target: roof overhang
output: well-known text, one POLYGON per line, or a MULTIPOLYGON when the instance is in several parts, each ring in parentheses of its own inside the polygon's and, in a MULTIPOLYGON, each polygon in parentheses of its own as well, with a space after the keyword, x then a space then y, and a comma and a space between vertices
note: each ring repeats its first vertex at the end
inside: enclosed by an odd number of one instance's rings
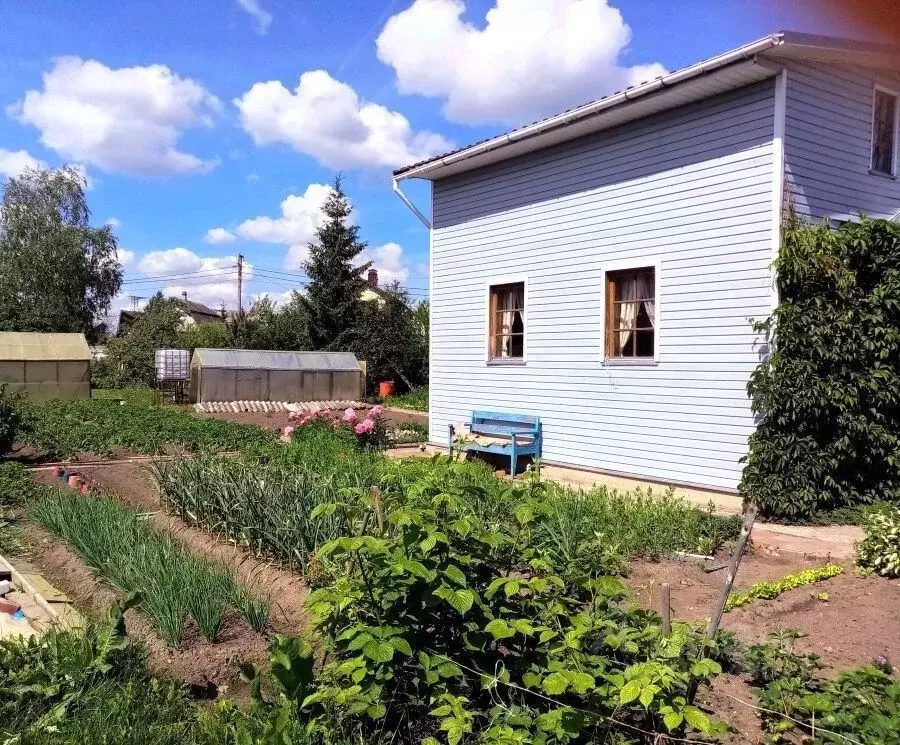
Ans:
POLYGON ((394 181, 412 178, 438 180, 601 131, 660 112, 694 102, 773 77, 781 70, 779 58, 788 58, 850 63, 892 69, 900 69, 900 56, 894 48, 782 31, 734 50, 566 112, 471 146, 395 171, 394 181))

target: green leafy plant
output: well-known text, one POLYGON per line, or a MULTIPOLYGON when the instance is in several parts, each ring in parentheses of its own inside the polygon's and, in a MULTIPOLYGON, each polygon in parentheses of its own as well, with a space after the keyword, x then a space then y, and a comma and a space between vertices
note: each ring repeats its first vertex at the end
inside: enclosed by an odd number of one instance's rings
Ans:
POLYGON ((566 579, 550 553, 533 548, 532 539, 543 518, 531 502, 517 511, 513 526, 488 526, 470 511, 466 498, 421 483, 401 493, 385 492, 383 506, 368 502, 367 493, 342 504, 321 505, 313 513, 324 517, 343 516, 347 535, 324 544, 319 552, 332 580, 309 595, 309 609, 326 644, 327 659, 314 690, 300 703, 313 725, 364 738, 375 731, 431 733, 426 742, 444 741, 454 745, 469 737, 487 743, 526 742, 588 742, 614 732, 681 733, 687 728, 710 734, 722 729, 690 702, 690 691, 720 672, 720 665, 702 654, 706 648, 698 631, 679 623, 663 635, 657 615, 625 606, 629 594, 619 580, 590 571, 566 579))
POLYGON ((114 447, 140 453, 163 453, 175 445, 193 451, 233 451, 272 442, 275 435, 258 427, 211 419, 202 419, 191 414, 160 407, 145 406, 112 400, 87 399, 71 401, 52 401, 41 403, 21 403, 20 410, 22 415, 21 440, 45 452, 52 457, 67 458, 79 452, 108 454, 114 447))
POLYGON ((153 529, 139 512, 112 498, 82 496, 45 487, 46 493, 30 505, 30 515, 40 525, 61 538, 93 568, 104 581, 125 597, 133 597, 137 608, 152 618, 166 643, 177 648, 181 642, 184 620, 188 615, 195 620, 203 636, 210 641, 216 640, 226 607, 233 607, 251 626, 258 627, 266 615, 258 601, 252 601, 240 587, 233 575, 185 552, 167 536, 153 529))
POLYGON ((787 575, 776 581, 763 582, 754 584, 746 592, 734 593, 726 600, 725 612, 747 605, 755 599, 774 599, 784 592, 794 588, 819 582, 841 574, 845 570, 839 565, 830 563, 822 567, 804 570, 793 574, 787 575))
POLYGON ((797 654, 793 648, 796 640, 803 637, 804 633, 794 630, 787 630, 771 634, 766 644, 749 646, 745 661, 755 686, 769 743, 801 742, 819 745, 851 742, 869 745, 888 745, 895 742, 900 726, 900 684, 892 678, 887 666, 869 665, 840 673, 836 679, 821 678, 817 673, 821 666, 818 656, 797 654))
POLYGON ((16 405, 16 400, 13 394, 7 393, 7 385, 4 383, 0 383, 0 455, 10 450, 17 437, 21 423, 21 416, 16 405))
POLYGON ((760 423, 751 435, 741 487, 764 515, 791 520, 806 519, 821 511, 882 501, 897 503, 900 484, 900 368, 895 361, 900 357, 900 224, 885 220, 848 221, 835 230, 829 225, 806 225, 791 214, 783 227, 781 251, 776 262, 779 305, 768 319, 755 327, 765 335, 769 354, 751 375, 748 390, 760 423))
POLYGON ((857 545, 857 564, 864 573, 872 573, 891 578, 900 577, 900 507, 886 505, 868 510, 865 519, 866 538, 857 545))
POLYGON ((383 403, 387 406, 407 409, 425 412, 429 412, 429 391, 427 386, 421 386, 415 388, 404 394, 393 395, 383 399, 383 403))

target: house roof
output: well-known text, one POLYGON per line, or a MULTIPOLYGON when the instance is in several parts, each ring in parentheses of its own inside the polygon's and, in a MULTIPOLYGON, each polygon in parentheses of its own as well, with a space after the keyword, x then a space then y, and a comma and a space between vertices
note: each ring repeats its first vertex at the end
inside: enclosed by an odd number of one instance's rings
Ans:
POLYGON ((788 58, 848 63, 890 69, 900 68, 900 49, 893 46, 787 31, 781 31, 725 53, 533 123, 493 137, 393 171, 395 179, 417 178, 436 180, 511 158, 717 94, 775 76, 779 71, 778 58, 788 58))
POLYGON ((84 335, 77 333, 0 332, 0 360, 9 361, 27 360, 32 361, 58 361, 91 360, 91 352, 84 335))
POLYGON ((287 370, 326 371, 349 371, 358 372, 360 368, 355 354, 344 352, 307 352, 258 350, 197 348, 194 352, 191 365, 198 365, 204 368, 287 370))

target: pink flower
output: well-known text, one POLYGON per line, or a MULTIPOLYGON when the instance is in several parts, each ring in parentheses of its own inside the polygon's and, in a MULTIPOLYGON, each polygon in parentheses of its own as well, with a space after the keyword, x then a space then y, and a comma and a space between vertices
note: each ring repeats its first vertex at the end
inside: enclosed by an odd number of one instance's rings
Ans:
POLYGON ((347 408, 344 413, 343 418, 342 416, 342 421, 347 422, 352 422, 356 421, 357 417, 356 412, 351 408, 347 408))
POLYGON ((283 432, 284 436, 290 437, 293 433, 295 431, 295 427, 293 426, 288 426, 284 428, 283 432))
POLYGON ((370 415, 376 417, 380 415, 383 411, 383 407, 380 405, 376 405, 370 410, 370 415))
POLYGON ((368 418, 363 421, 357 424, 354 429, 355 433, 359 435, 363 434, 367 434, 373 431, 375 424, 375 422, 371 419, 368 418))

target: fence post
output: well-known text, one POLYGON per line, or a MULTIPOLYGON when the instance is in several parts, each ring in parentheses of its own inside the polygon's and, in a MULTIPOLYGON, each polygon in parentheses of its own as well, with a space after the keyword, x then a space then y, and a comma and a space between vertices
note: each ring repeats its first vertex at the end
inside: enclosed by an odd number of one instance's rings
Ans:
POLYGON ((711 619, 706 635, 706 639, 711 639, 715 636, 722 618, 727 600, 730 594, 743 553, 745 547, 753 526, 757 512, 757 508, 754 504, 750 504, 745 512, 744 519, 739 537, 731 557, 722 591, 711 619))

